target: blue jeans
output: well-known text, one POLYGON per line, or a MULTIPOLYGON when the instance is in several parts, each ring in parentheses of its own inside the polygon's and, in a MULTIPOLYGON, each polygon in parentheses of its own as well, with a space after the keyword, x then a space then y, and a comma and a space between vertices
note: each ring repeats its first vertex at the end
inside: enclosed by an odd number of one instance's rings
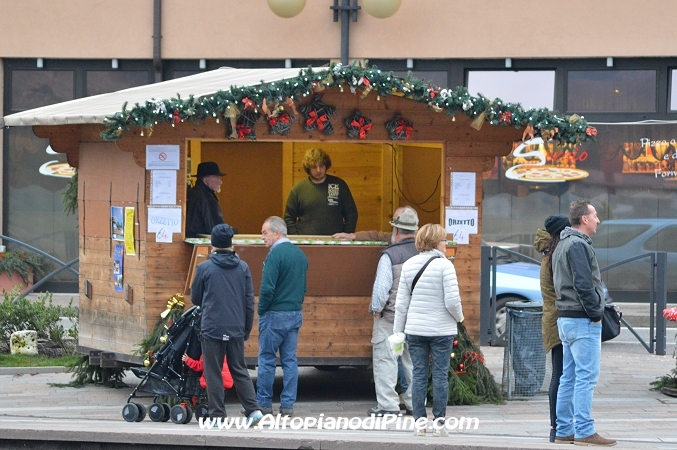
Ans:
POLYGON ((427 417, 426 402, 429 366, 429 355, 432 355, 433 404, 433 418, 444 418, 446 414, 446 408, 448 400, 448 395, 450 356, 453 345, 454 336, 428 336, 406 335, 413 366, 412 391, 412 400, 414 420, 423 417, 427 417))
POLYGON ((283 388, 280 398, 281 408, 293 408, 297 396, 298 368, 296 353, 298 338, 298 333, 303 321, 301 311, 269 311, 259 317, 259 345, 258 364, 257 401, 261 407, 272 407, 273 395, 273 387, 276 365, 276 355, 279 350, 281 366, 283 370, 283 388))
POLYGON ((587 318, 577 318, 559 317, 558 322, 558 329, 563 348, 563 370, 558 391, 556 411, 557 436, 564 437, 574 435, 575 438, 585 438, 595 434, 594 421, 591 417, 592 402, 595 387, 599 377, 601 352, 601 322, 593 323, 587 318))

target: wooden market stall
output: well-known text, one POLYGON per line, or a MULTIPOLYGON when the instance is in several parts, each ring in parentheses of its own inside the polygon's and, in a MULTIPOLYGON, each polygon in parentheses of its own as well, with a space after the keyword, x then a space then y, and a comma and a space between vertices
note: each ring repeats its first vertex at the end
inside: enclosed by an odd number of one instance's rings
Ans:
MULTIPOLYGON (((470 236, 469 243, 453 248, 467 327, 476 338, 479 334, 482 173, 492 168, 499 156, 507 155, 525 131, 537 131, 569 137, 585 131, 585 122, 557 118, 542 111, 528 123, 519 105, 503 105, 470 96, 462 90, 441 90, 418 80, 401 80, 372 68, 334 66, 324 71, 299 73, 295 70, 248 70, 222 69, 199 75, 39 109, 5 118, 7 124, 32 125, 36 135, 49 139, 52 149, 66 154, 70 164, 78 168, 78 190, 80 253, 80 315, 79 348, 82 352, 97 350, 113 353, 117 361, 126 364, 142 362, 133 353, 142 339, 150 333, 173 294, 185 291, 192 258, 205 258, 209 249, 184 240, 183 227, 166 242, 156 242, 156 234, 148 231, 148 208, 152 206, 152 176, 146 165, 147 145, 176 145, 179 149, 176 202, 185 223, 186 184, 200 161, 216 161, 226 173, 219 200, 227 221, 244 234, 257 235, 264 220, 273 214, 282 216, 287 195, 294 183, 306 176, 300 164, 306 149, 319 146, 326 150, 334 162, 329 172, 343 178, 349 184, 359 211, 358 230, 390 230, 389 221, 395 208, 409 203, 418 211, 421 223, 445 223, 445 208, 450 205, 450 178, 453 171, 475 173, 475 207, 478 211, 478 233, 470 236), (133 255, 123 255, 123 288, 116 290, 113 265, 115 241, 111 240, 111 207, 134 208, 133 255), (70 111, 74 105, 92 109, 89 115, 70 111), (119 113, 123 101, 143 102, 119 113), (579 128, 564 136, 566 126, 561 120, 579 128), (286 116, 285 128, 273 128, 286 116), (235 84, 242 87, 219 93, 235 84)), ((377 261, 385 243, 365 245, 309 240, 299 244, 309 258, 308 286, 298 352, 300 365, 370 364, 372 319, 367 310, 377 261)), ((260 242, 235 236, 236 251, 250 265, 257 293, 266 249, 260 242)), ((245 351, 249 361, 255 360, 257 349, 255 329, 245 351)))

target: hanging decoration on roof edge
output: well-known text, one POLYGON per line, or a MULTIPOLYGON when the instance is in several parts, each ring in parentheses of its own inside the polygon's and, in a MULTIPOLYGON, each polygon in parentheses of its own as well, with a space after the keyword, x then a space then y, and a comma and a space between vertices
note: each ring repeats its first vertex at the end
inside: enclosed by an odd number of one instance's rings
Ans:
MULTIPOLYGON (((233 123, 238 116, 232 109, 252 109, 257 113, 257 106, 266 101, 283 101, 293 104, 302 98, 327 88, 339 88, 343 93, 344 85, 357 95, 365 97, 372 91, 376 93, 379 100, 381 96, 393 95, 425 103, 435 112, 444 112, 453 117, 457 114, 464 114, 472 120, 474 128, 479 129, 486 122, 495 126, 531 127, 536 135, 563 143, 576 143, 595 140, 596 131, 583 117, 576 115, 555 115, 545 108, 535 109, 525 109, 519 104, 505 103, 499 98, 492 100, 481 95, 471 96, 464 86, 453 89, 435 87, 429 82, 408 75, 405 79, 398 78, 391 71, 382 71, 374 66, 362 66, 356 63, 349 65, 334 63, 329 68, 316 71, 311 67, 300 70, 298 77, 254 86, 235 87, 197 98, 191 95, 186 100, 179 97, 168 99, 149 99, 143 104, 135 104, 133 108, 127 109, 128 103, 123 104, 122 111, 106 118, 104 122, 107 128, 100 134, 104 139, 113 140, 122 137, 122 133, 138 127, 143 130, 160 123, 175 124, 191 120, 196 124, 212 119, 218 121, 220 116, 231 118, 231 128, 236 130, 237 124, 233 123)), ((317 118, 307 117, 305 126, 318 126, 317 118)), ((329 134, 334 131, 332 126, 321 130, 329 134)), ((329 118, 332 114, 327 114, 326 122, 330 125, 329 118)))

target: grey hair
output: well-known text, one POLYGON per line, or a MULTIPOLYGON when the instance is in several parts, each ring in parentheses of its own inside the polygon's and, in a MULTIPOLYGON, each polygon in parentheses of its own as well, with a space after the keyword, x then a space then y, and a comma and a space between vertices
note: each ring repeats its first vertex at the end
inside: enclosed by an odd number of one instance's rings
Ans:
POLYGON ((269 224, 270 231, 274 233, 279 231, 282 236, 287 236, 287 227, 285 221, 281 217, 275 216, 270 216, 265 222, 269 224))

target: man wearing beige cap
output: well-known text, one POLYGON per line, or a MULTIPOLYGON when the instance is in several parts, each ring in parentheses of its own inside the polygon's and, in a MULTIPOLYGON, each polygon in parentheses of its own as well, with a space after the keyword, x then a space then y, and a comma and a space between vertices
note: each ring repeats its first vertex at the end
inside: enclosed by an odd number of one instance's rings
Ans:
MULTIPOLYGON (((400 414, 400 399, 395 389, 398 375, 398 357, 394 354, 387 338, 392 335, 397 292, 402 265, 407 260, 418 253, 416 249, 414 239, 418 226, 418 216, 413 208, 406 206, 397 209, 390 224, 394 227, 390 236, 379 232, 359 232, 354 234, 336 234, 334 238, 345 239, 357 238, 364 240, 387 240, 389 236, 391 245, 384 249, 378 264, 369 310, 375 319, 372 333, 373 355, 373 372, 377 402, 377 406, 368 410, 369 415, 400 414)), ((406 343, 403 353, 400 357, 404 374, 408 387, 401 397, 407 414, 411 414, 412 408, 411 386, 412 364, 406 343)))

